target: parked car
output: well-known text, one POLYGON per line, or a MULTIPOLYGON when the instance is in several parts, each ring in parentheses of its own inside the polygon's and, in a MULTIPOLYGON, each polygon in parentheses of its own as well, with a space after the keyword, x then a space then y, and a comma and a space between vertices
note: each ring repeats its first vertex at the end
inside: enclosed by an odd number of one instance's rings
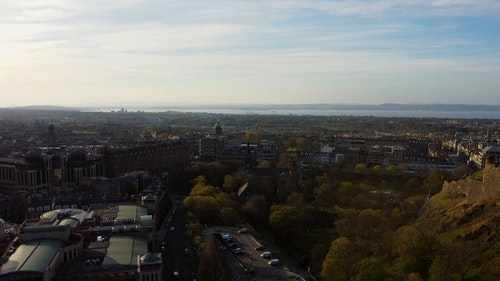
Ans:
POLYGON ((264 251, 265 249, 266 248, 262 245, 260 245, 256 247, 255 250, 258 251, 264 251))
POLYGON ((262 253, 259 255, 263 258, 270 258, 272 255, 272 253, 268 251, 262 253))
POLYGON ((268 264, 271 265, 278 265, 280 263, 279 259, 272 259, 270 260, 269 260, 268 264))
POLYGON ((238 230, 238 233, 242 234, 243 233, 248 233, 248 229, 246 228, 242 228, 238 230))

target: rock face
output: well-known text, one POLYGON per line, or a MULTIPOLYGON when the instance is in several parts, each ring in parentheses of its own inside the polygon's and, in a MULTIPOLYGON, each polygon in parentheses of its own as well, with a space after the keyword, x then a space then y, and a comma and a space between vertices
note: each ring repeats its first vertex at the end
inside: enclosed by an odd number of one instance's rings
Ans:
POLYGON ((446 182, 443 185, 442 192, 461 194, 465 195, 468 203, 470 203, 481 200, 492 201, 500 200, 500 167, 498 167, 494 164, 488 163, 485 167, 482 180, 467 178, 459 180, 446 182))

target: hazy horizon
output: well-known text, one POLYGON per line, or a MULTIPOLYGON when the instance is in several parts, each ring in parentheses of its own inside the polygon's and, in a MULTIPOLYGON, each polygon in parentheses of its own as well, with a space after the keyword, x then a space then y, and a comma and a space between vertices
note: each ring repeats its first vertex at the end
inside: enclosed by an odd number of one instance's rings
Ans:
POLYGON ((120 106, 74 107, 40 106, 33 106, 2 108, 0 110, 33 110, 37 112, 46 111, 53 113, 55 111, 75 111, 85 113, 111 113, 116 112, 137 113, 163 113, 167 112, 212 114, 233 115, 249 114, 254 115, 280 115, 287 116, 291 115, 300 116, 356 116, 363 117, 426 118, 480 119, 500 119, 500 105, 475 105, 453 104, 382 104, 378 105, 348 104, 242 104, 215 104, 211 105, 195 104, 189 105, 163 105, 136 107, 120 106))
POLYGON ((375 105, 387 103, 416 104, 445 104, 500 105, 500 37, 496 35, 500 25, 500 2, 493 0, 438 0, 404 1, 371 0, 307 1, 192 1, 186 2, 154 0, 110 1, 25 0, 0 2, 0 87, 3 98, 0 107, 47 105, 74 107, 140 107, 195 104, 213 105, 222 104, 362 104, 375 105))

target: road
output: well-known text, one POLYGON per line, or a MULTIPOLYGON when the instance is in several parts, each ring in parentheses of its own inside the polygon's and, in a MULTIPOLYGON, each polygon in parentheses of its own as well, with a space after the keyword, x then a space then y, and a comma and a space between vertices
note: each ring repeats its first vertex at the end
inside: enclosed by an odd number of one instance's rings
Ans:
POLYGON ((180 280, 185 281, 192 281, 193 270, 188 262, 188 259, 185 251, 186 247, 185 244, 186 221, 183 208, 181 203, 184 197, 173 194, 170 197, 174 205, 166 217, 160 229, 157 233, 157 242, 155 245, 155 250, 162 253, 163 265, 163 280, 167 281, 174 280, 174 271, 179 272, 180 280), (162 241, 166 249, 162 250, 162 241))
POLYGON ((278 258, 278 256, 273 252, 269 258, 264 258, 260 256, 262 252, 267 251, 269 249, 259 250, 255 250, 259 246, 263 245, 248 232, 242 233, 238 233, 238 229, 230 227, 217 227, 215 228, 207 229, 205 232, 205 238, 208 242, 211 239, 218 239, 212 233, 226 233, 231 236, 231 240, 223 243, 226 247, 225 251, 228 257, 228 262, 234 273, 236 281, 241 281, 260 280, 264 281, 271 280, 277 281, 286 280, 304 280, 302 277, 292 272, 282 263, 275 265, 269 265, 268 262, 272 259, 278 258), (241 248, 241 253, 235 254, 235 248, 241 248), (255 274, 249 274, 244 270, 253 271, 255 274))
MULTIPOLYGON (((276 281, 285 280, 305 280, 298 275, 292 272, 282 263, 273 266, 268 264, 268 260, 279 257, 279 253, 273 253, 271 257, 267 258, 263 258, 259 255, 265 250, 256 250, 257 246, 263 245, 249 233, 238 233, 238 228, 228 227, 217 227, 205 230, 205 238, 207 242, 217 238, 212 233, 226 233, 230 235, 232 240, 225 243, 226 247, 225 252, 228 257, 228 262, 234 273, 235 281, 265 280, 272 280, 276 281), (241 254, 234 254, 235 248, 241 248, 241 254), (253 271, 255 274, 248 274, 248 271, 253 271), (231 243, 235 244, 231 248, 231 243)), ((160 229, 155 235, 155 251, 162 253, 163 263, 163 280, 168 281, 173 280, 192 281, 194 276, 194 272, 185 251, 186 247, 185 234, 186 230, 186 222, 185 213, 181 203, 185 197, 172 194, 170 196, 173 203, 173 207, 165 219, 160 229), (174 279, 174 271, 179 272, 180 279, 174 279), (165 250, 161 250, 164 243, 165 250)))

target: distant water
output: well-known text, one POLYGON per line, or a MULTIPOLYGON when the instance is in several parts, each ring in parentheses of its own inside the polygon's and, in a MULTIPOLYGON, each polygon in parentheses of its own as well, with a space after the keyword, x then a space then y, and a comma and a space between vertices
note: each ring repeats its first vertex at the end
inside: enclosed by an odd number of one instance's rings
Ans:
MULTIPOLYGON (((431 118, 477 119, 500 119, 500 111, 448 111, 450 110, 440 111, 412 110, 363 110, 315 109, 307 109, 303 110, 291 109, 262 110, 252 109, 236 109, 222 108, 198 107, 194 108, 174 107, 170 108, 166 107, 160 108, 124 108, 128 112, 135 112, 139 111, 150 112, 159 112, 174 111, 188 113, 190 112, 195 113, 230 114, 280 115, 313 116, 351 116, 396 117, 431 118)), ((104 112, 121 111, 121 109, 92 109, 89 111, 100 111, 104 112)))
POLYGON ((468 112, 446 111, 404 111, 382 110, 255 110, 251 111, 237 110, 216 110, 212 111, 197 109, 183 109, 182 112, 202 112, 222 114, 238 114, 281 115, 290 115, 305 116, 309 115, 314 116, 359 116, 388 117, 404 117, 427 118, 449 118, 472 119, 500 119, 500 111, 472 111, 468 112))

